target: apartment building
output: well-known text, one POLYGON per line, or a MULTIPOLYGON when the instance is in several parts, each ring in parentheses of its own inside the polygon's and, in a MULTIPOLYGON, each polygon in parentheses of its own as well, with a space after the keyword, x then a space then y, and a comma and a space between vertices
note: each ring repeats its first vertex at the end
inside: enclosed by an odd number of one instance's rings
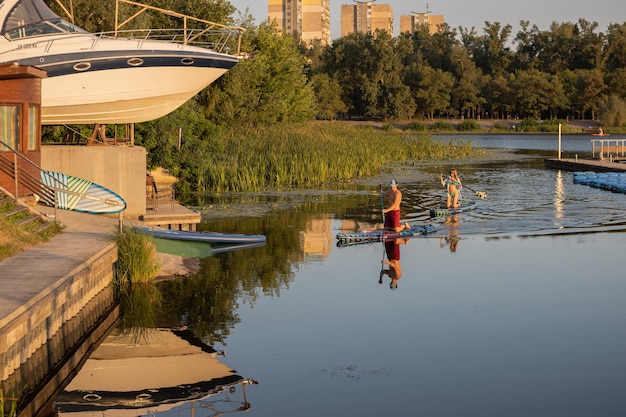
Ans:
POLYGON ((341 37, 345 36, 351 33, 362 32, 373 32, 378 29, 385 30, 393 36, 393 10, 389 4, 376 4, 372 1, 356 1, 354 5, 345 4, 341 6, 341 37))
POLYGON ((312 43, 316 39, 320 40, 323 45, 330 45, 330 0, 268 0, 268 18, 270 22, 274 22, 286 33, 294 34, 299 40, 308 44, 312 43))
POLYGON ((409 32, 413 32, 424 26, 428 26, 429 34, 432 35, 438 32, 440 26, 444 24, 444 15, 433 15, 428 12, 424 13, 414 13, 411 15, 400 15, 400 33, 409 32))

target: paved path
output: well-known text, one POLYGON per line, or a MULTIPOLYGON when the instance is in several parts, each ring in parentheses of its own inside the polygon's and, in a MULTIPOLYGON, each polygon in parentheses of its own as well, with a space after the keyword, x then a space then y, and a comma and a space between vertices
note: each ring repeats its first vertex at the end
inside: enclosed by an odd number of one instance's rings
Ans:
MULTIPOLYGON (((9 316, 26 307, 32 299, 41 293, 46 291, 58 281, 87 260, 114 244, 114 238, 119 222, 116 218, 58 210, 58 221, 65 227, 63 233, 54 237, 46 243, 33 247, 12 257, 0 262, 0 323, 9 316)), ((39 211, 45 214, 53 215, 54 211, 46 207, 38 207, 39 211)))

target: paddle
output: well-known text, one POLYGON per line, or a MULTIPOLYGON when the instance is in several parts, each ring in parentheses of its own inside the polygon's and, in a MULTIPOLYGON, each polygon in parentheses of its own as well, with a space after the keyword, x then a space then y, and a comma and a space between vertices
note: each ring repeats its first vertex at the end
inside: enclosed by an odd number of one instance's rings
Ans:
MULTIPOLYGON (((466 188, 473 192, 482 199, 486 199, 486 193, 482 191, 477 191, 464 184, 463 183, 462 188, 466 188)), ((450 177, 446 176, 445 178, 449 180, 450 180, 450 177)), ((443 176, 442 173, 441 176, 443 176)))
MULTIPOLYGON (((384 201, 382 188, 382 184, 379 184, 379 188, 381 201, 381 207, 383 211, 384 209, 384 201)), ((384 212, 380 211, 382 212, 382 220, 383 226, 384 228, 385 220, 385 216, 384 212)))
POLYGON ((465 185, 463 185, 463 187, 468 189, 473 192, 482 199, 486 199, 486 197, 487 197, 485 192, 473 190, 473 189, 465 185))

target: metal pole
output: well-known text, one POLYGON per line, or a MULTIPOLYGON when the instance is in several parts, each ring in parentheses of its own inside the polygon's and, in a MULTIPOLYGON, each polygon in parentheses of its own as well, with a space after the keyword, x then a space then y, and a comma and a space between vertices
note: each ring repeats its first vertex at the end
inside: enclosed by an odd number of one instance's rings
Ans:
POLYGON ((558 159, 561 160, 561 141, 562 125, 563 124, 559 123, 558 132, 558 159))
POLYGON ((14 152, 14 171, 15 191, 14 197, 17 202, 18 197, 19 189, 18 166, 18 157, 16 152, 14 152))

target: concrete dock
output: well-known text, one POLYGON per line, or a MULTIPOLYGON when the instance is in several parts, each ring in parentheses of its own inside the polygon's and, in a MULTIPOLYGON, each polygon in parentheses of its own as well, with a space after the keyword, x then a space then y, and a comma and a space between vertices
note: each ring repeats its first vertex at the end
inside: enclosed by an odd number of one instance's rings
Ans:
MULTIPOLYGON (((47 242, 29 249, 0 262, 0 330, 7 320, 25 309, 36 300, 38 295, 52 288, 69 273, 82 265, 102 252, 115 247, 114 236, 119 219, 109 217, 59 210, 57 211, 58 220, 64 227, 64 231, 47 242)), ((37 207, 44 214, 53 216, 53 210, 46 207, 37 207)))

